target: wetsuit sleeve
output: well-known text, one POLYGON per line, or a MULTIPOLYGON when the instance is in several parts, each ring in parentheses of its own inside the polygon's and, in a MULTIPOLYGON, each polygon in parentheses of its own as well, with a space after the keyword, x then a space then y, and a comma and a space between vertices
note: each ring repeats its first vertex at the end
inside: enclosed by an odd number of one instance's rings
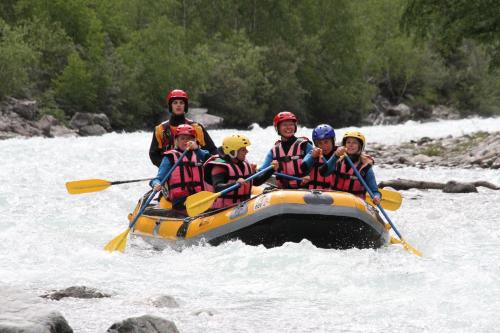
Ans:
POLYGON ((155 131, 153 131, 153 139, 152 139, 149 151, 149 156, 151 161, 155 166, 160 167, 163 158, 161 149, 158 148, 158 141, 155 134, 155 131))
POLYGON ((324 177, 329 175, 335 172, 336 167, 338 158, 334 153, 329 160, 321 167, 319 171, 322 176, 324 177))
POLYGON ((158 172, 155 178, 154 179, 150 181, 150 186, 153 187, 156 185, 161 183, 161 182, 172 166, 172 162, 170 160, 168 156, 165 156, 162 161, 159 168, 158 172))
POLYGON ((211 178, 212 178, 212 182, 214 189, 215 192, 219 192, 235 184, 234 182, 232 183, 228 183, 228 176, 227 172, 222 171, 217 173, 216 174, 212 173, 211 178))
POLYGON ((304 152, 306 155, 310 153, 313 149, 313 147, 311 143, 309 142, 307 142, 307 144, 305 146, 304 152))
POLYGON ((271 165, 272 160, 273 158, 272 154, 272 150, 270 150, 266 156, 263 163, 258 169, 259 170, 261 170, 271 165))
POLYGON ((253 179, 253 185, 258 186, 262 185, 263 184, 272 176, 275 171, 274 169, 271 169, 258 176, 253 179))
POLYGON ((207 130, 200 124, 201 128, 202 128, 205 142, 205 146, 202 147, 203 149, 208 151, 211 155, 216 155, 217 153, 217 149, 207 130))
POLYGON ((376 180, 375 175, 371 167, 367 172, 365 178, 365 180, 369 188, 375 196, 377 196, 381 198, 381 194, 378 190, 378 186, 376 180))
POLYGON ((210 152, 204 149, 197 149, 194 151, 197 157, 202 161, 206 161, 211 156, 210 152))
POLYGON ((306 154, 302 162, 301 169, 301 170, 303 173, 304 174, 309 174, 311 170, 315 163, 315 159, 311 156, 311 150, 310 152, 306 154))

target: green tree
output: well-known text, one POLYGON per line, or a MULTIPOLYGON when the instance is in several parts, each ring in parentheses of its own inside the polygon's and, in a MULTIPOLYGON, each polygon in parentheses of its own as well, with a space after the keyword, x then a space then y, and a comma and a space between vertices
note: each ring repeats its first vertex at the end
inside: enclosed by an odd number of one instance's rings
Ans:
POLYGON ((67 115, 71 116, 77 112, 95 112, 96 110, 95 105, 97 96, 96 89, 96 85, 93 79, 92 74, 87 65, 75 51, 69 57, 68 64, 62 73, 54 81, 54 85, 55 99, 67 115))
POLYGON ((13 29, 6 23, 0 19, 0 100, 6 96, 10 95, 19 96, 25 96, 30 87, 29 75, 31 68, 36 58, 36 53, 23 39, 23 32, 18 29, 13 29))
POLYGON ((304 27, 307 35, 302 44, 299 52, 305 57, 299 70, 299 79, 302 86, 307 92, 306 98, 307 116, 306 121, 311 125, 320 122, 330 122, 334 127, 359 123, 363 116, 367 112, 371 94, 370 87, 363 76, 363 58, 359 51, 359 38, 360 32, 355 23, 351 6, 349 2, 340 0, 330 1, 317 1, 317 6, 309 5, 304 27))
POLYGON ((436 40, 441 51, 445 57, 451 56, 461 46, 464 39, 473 39, 487 48, 492 56, 492 64, 496 66, 500 65, 500 2, 493 0, 477 0, 473 1, 463 0, 408 0, 406 8, 403 16, 401 22, 406 31, 413 31, 421 38, 432 38, 436 40))
POLYGON ((264 73, 264 64, 263 49, 252 45, 242 32, 227 41, 215 40, 209 49, 212 57, 209 64, 210 68, 208 80, 210 84, 201 96, 202 104, 212 110, 217 114, 223 116, 226 125, 230 126, 245 127, 252 123, 260 123, 264 121, 266 112, 271 95, 271 87, 264 73))

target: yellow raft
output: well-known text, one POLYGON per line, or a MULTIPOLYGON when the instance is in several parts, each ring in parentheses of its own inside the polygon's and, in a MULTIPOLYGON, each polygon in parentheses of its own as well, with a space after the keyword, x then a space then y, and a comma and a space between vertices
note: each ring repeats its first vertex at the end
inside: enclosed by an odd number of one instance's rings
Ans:
MULTIPOLYGON (((176 217, 171 210, 162 208, 161 204, 151 205, 146 209, 132 230, 132 234, 160 249, 169 247, 180 250, 188 246, 204 244, 218 245, 225 241, 238 239, 249 245, 263 245, 268 248, 282 245, 287 242, 299 242, 306 239, 316 246, 322 248, 344 249, 349 248, 378 248, 389 243, 388 229, 374 207, 354 195, 343 192, 324 192, 316 190, 280 190, 276 189, 266 190, 256 187, 252 198, 240 204, 214 211, 210 211, 195 217, 176 217)), ((128 218, 133 219, 147 195, 140 200, 134 212, 128 218)))

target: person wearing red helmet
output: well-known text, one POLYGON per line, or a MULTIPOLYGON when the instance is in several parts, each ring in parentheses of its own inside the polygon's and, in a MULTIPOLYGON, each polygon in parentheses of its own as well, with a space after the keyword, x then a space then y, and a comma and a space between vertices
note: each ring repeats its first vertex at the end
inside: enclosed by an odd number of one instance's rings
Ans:
MULTIPOLYGON (((303 137, 297 138, 295 134, 297 130, 297 118, 292 112, 284 111, 277 114, 274 118, 273 123, 275 129, 281 138, 277 141, 272 149, 268 153, 259 169, 263 169, 270 165, 272 161, 277 161, 279 165, 278 172, 292 176, 299 177, 305 177, 305 168, 302 164, 304 158, 313 148, 308 138, 303 137)), ((294 180, 290 180, 277 176, 276 178, 278 188, 294 189, 299 188, 307 183, 309 177, 304 178, 302 182, 298 182, 294 180)))
POLYGON ((160 192, 162 188, 161 181, 181 156, 186 149, 189 150, 181 162, 172 173, 166 184, 168 191, 168 198, 172 203, 173 210, 178 214, 186 215, 186 209, 184 205, 185 199, 190 195, 204 190, 204 184, 203 163, 211 156, 209 152, 200 148, 196 141, 196 131, 192 125, 182 124, 177 127, 174 140, 175 148, 167 151, 165 154, 156 176, 150 183, 151 187, 160 192))
POLYGON ((180 89, 174 89, 167 94, 166 99, 170 116, 168 120, 156 126, 154 131, 152 140, 149 151, 150 158, 153 164, 159 167, 162 161, 164 152, 168 151, 174 147, 174 138, 177 127, 182 124, 189 124, 195 129, 196 135, 196 139, 202 148, 209 151, 212 154, 216 154, 216 148, 211 138, 206 130, 201 124, 197 123, 192 120, 184 117, 188 110, 188 106, 189 98, 187 93, 180 89))

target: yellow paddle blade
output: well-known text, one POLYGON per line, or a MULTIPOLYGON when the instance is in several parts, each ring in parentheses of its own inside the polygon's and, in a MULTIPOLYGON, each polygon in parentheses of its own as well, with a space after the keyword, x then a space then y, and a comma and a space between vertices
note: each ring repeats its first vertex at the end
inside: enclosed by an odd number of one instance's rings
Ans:
POLYGON ((127 230, 114 238, 104 247, 105 250, 109 252, 117 251, 124 252, 126 245, 127 237, 129 233, 130 229, 129 227, 127 230))
MULTIPOLYGON (((402 197, 400 193, 396 191, 387 189, 378 189, 379 191, 382 195, 381 205, 384 209, 392 211, 394 211, 400 208, 402 201, 402 197)), ((374 205, 372 200, 368 193, 366 195, 366 201, 372 205, 374 205)))
POLYGON ((398 239, 392 236, 391 235, 390 242, 392 244, 402 244, 404 249, 408 252, 409 252, 417 256, 422 257, 422 253, 413 247, 409 244, 403 239, 398 239))
POLYGON ((403 248, 407 251, 411 253, 412 253, 417 256, 422 257, 422 253, 415 248, 413 247, 403 239, 401 241, 403 245, 403 248))
POLYGON ((206 191, 200 192, 187 197, 185 204, 187 212, 190 217, 198 215, 204 212, 210 208, 215 200, 220 196, 220 193, 214 193, 206 191))
POLYGON ((105 180, 99 179, 90 179, 86 180, 71 181, 66 183, 66 187, 69 194, 77 194, 95 192, 104 190, 110 186, 111 186, 111 183, 105 180))

